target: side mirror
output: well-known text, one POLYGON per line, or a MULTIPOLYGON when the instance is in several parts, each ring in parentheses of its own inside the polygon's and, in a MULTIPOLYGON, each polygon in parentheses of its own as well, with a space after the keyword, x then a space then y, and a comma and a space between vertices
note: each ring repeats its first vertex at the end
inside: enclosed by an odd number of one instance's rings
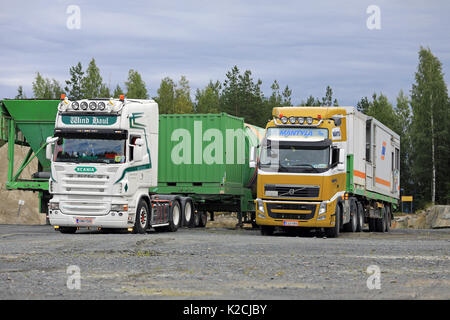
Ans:
POLYGON ((136 144, 133 149, 134 149, 133 160, 136 161, 142 161, 143 159, 142 145, 140 145, 136 144))
POLYGON ((345 171, 345 151, 342 147, 342 149, 339 149, 339 161, 337 167, 338 170, 341 171, 345 171))
POLYGON ((249 167, 252 168, 256 168, 257 162, 257 147, 253 146, 252 146, 250 150, 249 161, 249 167))
POLYGON ((52 151, 52 146, 58 139, 58 137, 47 137, 46 142, 47 143, 46 148, 46 157, 49 161, 50 160, 52 159, 53 149, 52 151))
POLYGON ((143 139, 139 138, 135 140, 135 145, 138 146, 143 146, 144 144, 144 143, 143 139))

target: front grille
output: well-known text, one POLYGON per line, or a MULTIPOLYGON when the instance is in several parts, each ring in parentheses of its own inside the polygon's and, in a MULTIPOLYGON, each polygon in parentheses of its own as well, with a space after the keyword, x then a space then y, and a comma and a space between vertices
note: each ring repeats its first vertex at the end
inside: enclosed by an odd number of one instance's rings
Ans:
POLYGON ((70 215, 104 215, 108 213, 110 209, 110 204, 102 202, 92 202, 70 201, 61 201, 60 204, 60 209, 62 213, 70 215))
POLYGON ((108 185, 109 179, 109 175, 81 174, 66 174, 62 180, 63 182, 62 187, 67 191, 73 193, 91 194, 95 194, 104 193, 108 185))
POLYGON ((315 214, 317 204, 307 204, 285 203, 278 203, 266 202, 266 206, 268 213, 269 217, 276 219, 287 219, 304 220, 308 220, 313 218, 315 214), (306 211, 303 213, 293 213, 287 212, 290 210, 306 211), (275 209, 278 212, 274 212, 275 209))
POLYGON ((319 197, 320 186, 311 185, 287 185, 265 184, 265 196, 277 197, 298 198, 315 198, 319 197))

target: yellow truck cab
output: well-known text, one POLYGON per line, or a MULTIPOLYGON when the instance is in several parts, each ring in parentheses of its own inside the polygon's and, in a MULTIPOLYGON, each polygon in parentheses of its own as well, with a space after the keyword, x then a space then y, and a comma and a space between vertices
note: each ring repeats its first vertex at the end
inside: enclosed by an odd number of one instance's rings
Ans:
POLYGON ((399 136, 375 119, 367 116, 352 107, 282 107, 273 109, 273 118, 267 124, 257 163, 257 175, 256 224, 260 226, 262 235, 272 234, 276 227, 287 228, 323 228, 328 237, 337 237, 341 231, 361 231, 365 223, 369 223, 369 230, 383 232, 389 230, 393 207, 397 205, 399 196, 399 159, 400 141, 399 136))

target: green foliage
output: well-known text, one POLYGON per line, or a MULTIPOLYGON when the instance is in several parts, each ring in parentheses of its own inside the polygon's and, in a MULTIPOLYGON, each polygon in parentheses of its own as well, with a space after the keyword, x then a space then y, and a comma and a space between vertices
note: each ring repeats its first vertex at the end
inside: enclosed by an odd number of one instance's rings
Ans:
POLYGON ((82 71, 82 67, 81 62, 78 62, 78 64, 74 66, 70 67, 69 72, 70 76, 70 80, 65 80, 66 86, 64 89, 66 94, 69 99, 74 100, 78 100, 83 98, 83 95, 81 87, 81 83, 83 78, 84 72, 82 71))
POLYGON ((119 85, 118 83, 114 91, 113 96, 114 98, 118 98, 121 96, 119 95, 124 95, 124 93, 122 89, 119 85))
POLYGON ((35 80, 32 84, 32 88, 34 96, 34 98, 39 99, 59 99, 61 95, 62 91, 60 84, 54 79, 50 80, 49 78, 43 78, 38 71, 35 80))
POLYGON ((430 49, 421 47, 419 53, 419 63, 415 77, 415 82, 412 87, 411 94, 412 119, 411 126, 411 141, 414 152, 412 156, 412 175, 414 179, 416 188, 416 194, 420 203, 425 203, 432 200, 433 186, 435 187, 435 199, 437 203, 445 204, 450 202, 449 189, 450 173, 448 160, 450 147, 449 138, 449 98, 447 88, 443 75, 441 62, 432 54, 430 49), (432 175, 433 167, 435 171, 435 183, 432 175))
POLYGON ((22 85, 19 85, 18 89, 17 90, 17 96, 16 94, 15 99, 26 99, 26 96, 23 89, 22 85))
POLYGON ((84 76, 81 80, 81 88, 82 98, 86 99, 99 98, 101 97, 102 83, 102 78, 100 74, 100 71, 95 62, 94 57, 90 62, 84 76))
POLYGON ((128 81, 125 82, 125 84, 127 92, 126 97, 132 99, 148 99, 148 93, 146 87, 146 85, 141 76, 138 72, 132 69, 130 69, 128 75, 128 81))
POLYGON ((306 100, 307 101, 302 101, 299 106, 339 106, 337 99, 333 99, 333 92, 331 87, 327 85, 325 95, 320 101, 318 98, 314 98, 311 94, 306 100))
POLYGON ((195 109, 196 113, 218 113, 220 106, 220 91, 221 85, 219 81, 216 81, 214 84, 211 80, 208 85, 203 89, 197 89, 195 97, 196 101, 196 105, 195 109))

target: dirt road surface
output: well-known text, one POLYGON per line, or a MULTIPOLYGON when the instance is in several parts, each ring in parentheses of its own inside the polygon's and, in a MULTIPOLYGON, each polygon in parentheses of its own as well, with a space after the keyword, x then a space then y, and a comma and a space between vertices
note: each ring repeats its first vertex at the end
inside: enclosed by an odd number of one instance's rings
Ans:
POLYGON ((259 299, 450 299, 450 230, 393 230, 387 234, 363 232, 359 233, 344 233, 339 239, 331 239, 315 233, 302 237, 280 233, 270 236, 261 236, 258 230, 212 227, 200 229, 180 229, 174 233, 149 232, 145 235, 108 233, 97 231, 79 231, 75 234, 62 234, 45 225, 0 225, 0 299, 259 299))

